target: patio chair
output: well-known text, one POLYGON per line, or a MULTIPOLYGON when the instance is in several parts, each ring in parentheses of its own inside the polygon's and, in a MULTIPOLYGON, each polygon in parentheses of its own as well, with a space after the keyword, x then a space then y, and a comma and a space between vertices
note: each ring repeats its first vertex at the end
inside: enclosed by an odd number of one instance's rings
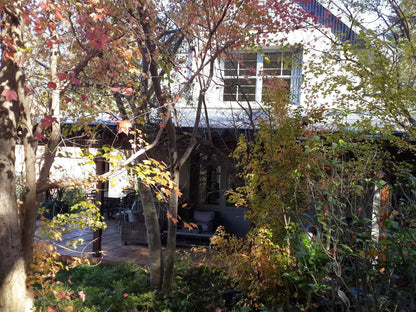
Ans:
POLYGON ((122 198, 117 205, 114 206, 112 210, 111 215, 121 220, 123 220, 123 216, 130 211, 131 211, 136 200, 136 191, 133 189, 127 189, 122 192, 125 194, 122 198))
MULTIPOLYGON (((147 244, 147 235, 144 216, 143 213, 143 208, 140 201, 136 201, 133 205, 131 210, 126 212, 123 216, 121 224, 121 241, 127 244, 128 242, 132 243, 143 244, 147 244)), ((159 220, 160 234, 166 229, 167 220, 166 215, 166 207, 162 204, 155 202, 156 209, 158 214, 159 220)))

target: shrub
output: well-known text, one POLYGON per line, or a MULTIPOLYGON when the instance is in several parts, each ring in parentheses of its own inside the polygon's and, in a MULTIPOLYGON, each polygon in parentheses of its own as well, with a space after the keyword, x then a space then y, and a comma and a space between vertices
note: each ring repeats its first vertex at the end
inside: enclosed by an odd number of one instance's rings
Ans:
POLYGON ((260 228, 253 228, 246 238, 241 238, 231 235, 226 234, 223 228, 219 228, 218 235, 213 238, 213 242, 219 252, 216 259, 222 266, 227 273, 242 290, 246 297, 242 297, 238 304, 240 307, 249 306, 254 309, 259 309, 263 304, 269 307, 293 307, 298 306, 300 302, 307 299, 308 286, 301 283, 302 278, 297 271, 297 264, 296 255, 287 247, 283 247, 274 242, 272 230, 266 227, 260 228))
POLYGON ((195 267, 182 266, 178 269, 178 273, 172 291, 166 295, 159 294, 149 289, 149 280, 148 270, 131 263, 109 265, 79 265, 68 270, 60 270, 52 284, 52 291, 41 297, 37 297, 36 308, 43 311, 76 311, 163 311, 167 312, 172 311, 208 311, 231 311, 231 306, 234 302, 231 295, 239 294, 230 288, 230 281, 222 271, 216 268, 210 268, 205 266, 195 267))

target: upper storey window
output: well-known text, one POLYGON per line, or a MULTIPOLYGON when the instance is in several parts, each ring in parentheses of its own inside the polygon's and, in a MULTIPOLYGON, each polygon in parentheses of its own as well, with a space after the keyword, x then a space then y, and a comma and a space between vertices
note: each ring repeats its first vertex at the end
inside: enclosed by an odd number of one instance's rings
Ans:
POLYGON ((240 101, 257 102, 261 103, 267 91, 267 79, 275 78, 279 78, 285 81, 288 89, 291 93, 292 102, 298 105, 300 100, 301 70, 301 55, 299 52, 285 51, 268 51, 270 52, 248 53, 240 53, 224 60, 223 69, 224 90, 223 97, 223 101, 240 101))

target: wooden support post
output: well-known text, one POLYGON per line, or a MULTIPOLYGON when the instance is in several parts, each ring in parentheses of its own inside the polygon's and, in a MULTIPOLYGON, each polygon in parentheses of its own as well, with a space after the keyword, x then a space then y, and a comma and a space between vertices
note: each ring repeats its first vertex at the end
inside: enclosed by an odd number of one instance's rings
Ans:
MULTIPOLYGON (((93 232, 93 253, 94 257, 102 257, 102 229, 93 232)), ((96 176, 106 173, 108 170, 108 165, 103 157, 97 157, 94 159, 96 166, 96 176)), ((96 200, 102 203, 104 202, 104 198, 105 192, 108 192, 108 183, 100 180, 97 184, 97 191, 96 200)), ((100 209, 102 215, 102 205, 100 209)))

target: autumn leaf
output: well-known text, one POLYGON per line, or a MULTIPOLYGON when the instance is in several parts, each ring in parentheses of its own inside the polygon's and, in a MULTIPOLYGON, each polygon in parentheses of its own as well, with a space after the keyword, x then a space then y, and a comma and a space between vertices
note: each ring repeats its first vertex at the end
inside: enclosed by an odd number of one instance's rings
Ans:
POLYGON ((170 196, 171 194, 171 190, 167 189, 162 187, 161 190, 166 196, 170 196))
POLYGON ((194 223, 190 223, 184 222, 183 226, 189 230, 190 231, 191 231, 196 228, 197 228, 197 225, 194 223))
POLYGON ((119 133, 125 133, 127 136, 129 133, 129 132, 133 125, 131 121, 127 120, 124 120, 119 123, 118 132, 119 133))
POLYGON ((0 94, 6 98, 6 101, 10 101, 14 100, 17 101, 18 99, 18 97, 16 91, 11 89, 4 89, 2 93, 0 94))
POLYGON ((60 81, 66 80, 68 77, 68 75, 64 73, 57 73, 56 75, 60 81))
POLYGON ((42 119, 40 124, 42 128, 46 128, 51 127, 54 122, 57 123, 59 123, 58 122, 57 118, 49 115, 45 115, 43 119, 42 119))
POLYGON ((47 87, 53 89, 54 91, 57 87, 57 84, 54 82, 50 81, 49 83, 48 81, 47 87))
POLYGON ((178 219, 173 217, 173 215, 169 213, 166 213, 167 218, 171 220, 174 224, 177 224, 178 223, 178 219))
POLYGON ((33 133, 35 134, 33 135, 35 139, 40 141, 46 138, 42 133, 39 132, 35 132, 37 133, 33 133))
POLYGON ((122 91, 128 96, 132 94, 131 93, 133 92, 133 89, 131 88, 126 88, 122 91))
POLYGON ((73 77, 70 79, 72 83, 78 86, 82 85, 81 84, 81 83, 77 78, 73 77))

